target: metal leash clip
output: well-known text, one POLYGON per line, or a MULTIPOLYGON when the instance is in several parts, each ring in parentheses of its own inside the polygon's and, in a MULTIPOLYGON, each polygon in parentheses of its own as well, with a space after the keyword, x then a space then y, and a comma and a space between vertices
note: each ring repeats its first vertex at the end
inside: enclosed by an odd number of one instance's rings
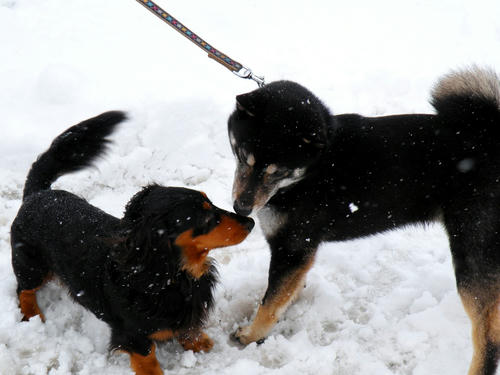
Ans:
POLYGON ((264 76, 259 76, 254 74, 250 69, 243 66, 240 70, 236 71, 232 71, 235 75, 241 78, 250 79, 256 82, 257 83, 259 87, 263 87, 265 84, 265 80, 264 76))

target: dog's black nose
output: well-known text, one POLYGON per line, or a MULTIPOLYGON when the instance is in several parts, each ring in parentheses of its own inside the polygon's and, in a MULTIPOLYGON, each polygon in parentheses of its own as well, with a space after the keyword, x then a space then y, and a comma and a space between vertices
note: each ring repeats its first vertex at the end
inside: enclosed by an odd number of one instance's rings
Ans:
POLYGON ((233 207, 235 212, 240 215, 244 216, 248 216, 252 211, 252 207, 249 207, 242 205, 237 199, 234 203, 233 207))
POLYGON ((254 220, 253 219, 248 217, 247 219, 246 217, 247 222, 246 220, 245 226, 249 233, 252 230, 255 224, 254 220))

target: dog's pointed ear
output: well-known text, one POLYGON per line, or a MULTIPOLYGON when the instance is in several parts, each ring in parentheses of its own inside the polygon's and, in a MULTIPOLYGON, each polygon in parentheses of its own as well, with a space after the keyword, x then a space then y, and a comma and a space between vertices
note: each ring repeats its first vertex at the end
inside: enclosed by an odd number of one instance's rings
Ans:
POLYGON ((239 112, 244 113, 245 113, 251 117, 255 117, 255 107, 249 97, 249 94, 241 94, 243 95, 238 95, 236 98, 236 108, 239 112))
POLYGON ((266 92, 260 89, 258 89, 249 93, 243 94, 236 96, 236 107, 239 112, 244 113, 252 117, 258 116, 265 109, 266 103, 266 92))

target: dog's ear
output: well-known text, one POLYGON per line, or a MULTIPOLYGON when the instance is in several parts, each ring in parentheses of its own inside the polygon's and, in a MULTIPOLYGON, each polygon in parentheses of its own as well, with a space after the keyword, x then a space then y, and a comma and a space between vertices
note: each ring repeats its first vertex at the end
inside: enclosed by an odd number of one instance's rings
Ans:
MULTIPOLYGON (((236 100, 236 105, 237 111, 241 113, 245 113, 251 117, 255 117, 255 114, 242 104, 243 101, 238 99, 238 96, 236 100)), ((248 104, 247 105, 248 107, 248 104)))
POLYGON ((145 264, 157 261, 163 255, 172 256, 171 252, 172 248, 170 235, 162 224, 163 220, 156 215, 147 215, 132 222, 128 221, 129 228, 120 240, 121 254, 119 261, 122 265, 137 264, 145 264))
POLYGON ((251 98, 250 93, 248 94, 244 94, 236 96, 236 108, 240 113, 244 113, 250 116, 251 117, 255 117, 255 112, 256 108, 251 98))
MULTIPOLYGON (((321 107, 318 109, 314 110, 312 114, 309 113, 305 116, 300 117, 301 129, 298 135, 306 147, 311 147, 319 150, 328 146, 329 140, 328 131, 330 115, 327 111, 322 111, 321 107)), ((311 103, 315 103, 312 99, 311 103)))
POLYGON ((152 247, 152 237, 150 220, 147 218, 137 218, 133 221, 129 222, 130 227, 127 230, 125 235, 121 238, 120 245, 121 250, 119 254, 118 262, 123 266, 126 266, 144 263, 144 261, 148 256, 152 247))
POLYGON ((146 199, 153 190, 157 188, 157 184, 152 184, 145 187, 134 195, 127 204, 125 208, 124 219, 135 222, 141 219, 145 213, 146 205, 146 199))
POLYGON ((259 115, 264 111, 266 107, 267 97, 266 91, 261 89, 257 89, 249 93, 243 94, 236 96, 236 105, 238 112, 245 113, 251 117, 255 117, 259 115))

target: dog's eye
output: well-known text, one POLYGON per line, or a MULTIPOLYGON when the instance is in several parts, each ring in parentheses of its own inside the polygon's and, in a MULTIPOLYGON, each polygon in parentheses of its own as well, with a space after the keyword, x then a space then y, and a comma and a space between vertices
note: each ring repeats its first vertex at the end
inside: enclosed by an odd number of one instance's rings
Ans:
POLYGON ((250 153, 250 155, 249 153, 246 159, 246 164, 251 167, 253 167, 255 164, 255 159, 254 155, 250 153))
POLYGON ((212 212, 209 212, 205 217, 203 220, 203 225, 209 227, 215 225, 217 225, 217 222, 218 218, 216 214, 212 212))
POLYGON ((251 153, 242 152, 238 154, 238 160, 239 164, 245 167, 252 167, 255 165, 256 161, 254 155, 251 153))
POLYGON ((290 174, 290 170, 286 168, 280 167, 279 167, 275 164, 270 164, 264 170, 266 175, 273 178, 281 178, 286 177, 290 174))

